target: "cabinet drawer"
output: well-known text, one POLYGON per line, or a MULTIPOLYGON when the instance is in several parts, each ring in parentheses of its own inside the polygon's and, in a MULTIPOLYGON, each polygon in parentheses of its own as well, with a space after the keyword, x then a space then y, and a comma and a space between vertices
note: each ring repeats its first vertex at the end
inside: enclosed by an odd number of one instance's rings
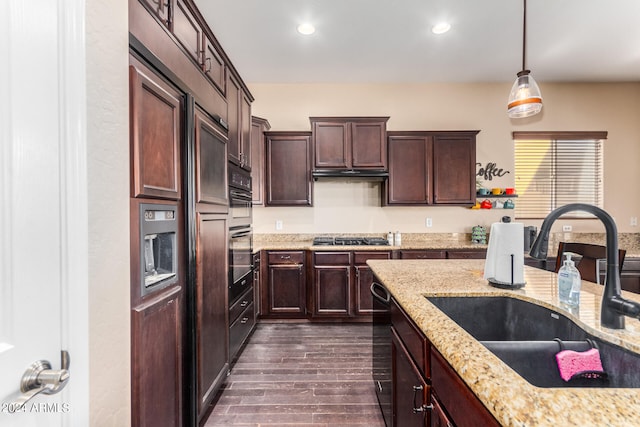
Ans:
POLYGON ((485 259, 486 255, 486 250, 482 249, 483 250, 471 250, 447 251, 447 258, 452 259, 485 259))
POLYGON ((250 288, 230 307, 229 312, 229 323, 232 324, 240 315, 253 301, 253 288, 250 288))
POLYGON ((234 323, 230 326, 229 333, 229 345, 230 359, 233 359, 240 348, 252 330, 255 324, 254 304, 252 302, 242 313, 234 323))
POLYGON ((350 265, 350 252, 314 252, 314 265, 350 265))
POLYGON ((446 250, 400 250, 400 258, 403 259, 446 259, 446 250))
POLYGON ((366 261, 370 259, 391 259, 391 252, 387 251, 373 251, 369 252, 354 252, 354 265, 362 265, 366 264, 366 261))
POLYGON ((428 379, 430 375, 427 341, 422 333, 413 322, 409 319, 401 308, 397 304, 394 299, 390 307, 392 325, 398 335, 401 339, 416 365, 420 370, 423 376, 428 379))
POLYGON ((500 426, 498 422, 460 378, 457 374, 435 348, 431 347, 431 382, 433 390, 442 405, 450 415, 455 425, 459 427, 472 426, 500 426))
POLYGON ((277 251, 279 252, 268 252, 268 264, 300 264, 304 263, 304 252, 300 251, 281 251, 283 252, 277 251))

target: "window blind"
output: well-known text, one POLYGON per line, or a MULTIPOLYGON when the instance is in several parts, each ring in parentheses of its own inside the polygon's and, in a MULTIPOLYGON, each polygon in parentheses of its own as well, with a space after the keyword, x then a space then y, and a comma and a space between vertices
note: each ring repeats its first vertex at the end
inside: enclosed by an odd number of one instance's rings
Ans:
MULTIPOLYGON (((603 161, 602 138, 593 139, 593 136, 602 137, 604 133, 588 134, 575 134, 582 139, 572 139, 571 133, 565 132, 556 135, 549 133, 533 133, 520 132, 514 133, 515 155, 515 183, 518 196, 515 212, 516 218, 544 219, 555 208, 571 203, 585 203, 603 207, 603 161)), ((563 217, 592 218, 590 214, 579 212, 572 212, 563 217)))

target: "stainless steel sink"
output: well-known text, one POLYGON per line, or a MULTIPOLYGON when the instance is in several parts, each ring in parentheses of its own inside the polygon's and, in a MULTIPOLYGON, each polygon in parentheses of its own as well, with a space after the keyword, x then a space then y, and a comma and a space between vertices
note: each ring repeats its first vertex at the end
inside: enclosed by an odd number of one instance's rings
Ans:
POLYGON ((591 335, 567 317, 561 313, 526 301, 507 297, 445 297, 426 297, 428 300, 531 384, 540 387, 593 387, 640 388, 640 355, 591 335), (555 358, 560 349, 556 337, 563 341, 566 349, 581 351, 589 349, 588 339, 593 340, 599 349, 603 366, 607 374, 607 379, 578 379, 566 382, 560 378, 555 358))

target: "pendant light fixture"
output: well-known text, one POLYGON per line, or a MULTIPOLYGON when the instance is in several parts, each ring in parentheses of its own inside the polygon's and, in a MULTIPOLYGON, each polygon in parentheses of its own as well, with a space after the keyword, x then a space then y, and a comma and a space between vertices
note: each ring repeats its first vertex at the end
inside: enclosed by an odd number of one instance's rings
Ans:
POLYGON ((520 118, 532 116, 540 112, 542 108, 542 98, 539 87, 536 82, 530 74, 530 70, 526 69, 526 4, 527 0, 523 0, 524 7, 523 16, 523 37, 522 60, 522 70, 517 73, 517 78, 512 87, 508 101, 508 116, 511 118, 520 118))

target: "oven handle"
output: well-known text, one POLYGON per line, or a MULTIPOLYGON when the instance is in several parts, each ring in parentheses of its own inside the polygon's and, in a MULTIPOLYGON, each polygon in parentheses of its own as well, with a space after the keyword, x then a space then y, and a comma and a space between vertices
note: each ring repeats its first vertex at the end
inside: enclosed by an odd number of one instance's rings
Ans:
POLYGON ((251 193, 238 191, 234 190, 230 190, 230 194, 232 198, 242 199, 250 201, 252 200, 252 196, 251 193))
POLYGON ((386 305, 390 305, 391 296, 388 290, 382 285, 378 283, 374 282, 371 285, 370 289, 372 296, 378 300, 386 305), (383 296, 377 292, 377 289, 380 289, 383 295, 385 296, 383 296))
POLYGON ((231 234, 230 236, 233 240, 233 238, 238 238, 246 236, 251 234, 252 232, 252 230, 244 230, 242 231, 236 232, 231 234))

